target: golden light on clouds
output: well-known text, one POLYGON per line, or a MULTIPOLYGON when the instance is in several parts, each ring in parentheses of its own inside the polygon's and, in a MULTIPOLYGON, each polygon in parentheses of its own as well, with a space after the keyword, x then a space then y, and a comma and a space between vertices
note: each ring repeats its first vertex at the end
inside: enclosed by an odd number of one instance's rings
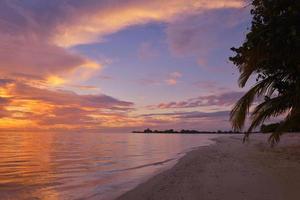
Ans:
POLYGON ((48 77, 46 82, 48 82, 46 83, 52 86, 58 86, 63 84, 67 81, 62 78, 58 76, 53 76, 55 75, 51 76, 48 77))
POLYGON ((171 22, 183 13, 188 14, 192 14, 197 11, 198 12, 214 9, 227 8, 239 8, 243 7, 245 3, 240 0, 209 0, 211 1, 203 0, 170 0, 166 1, 156 0, 151 1, 146 1, 124 4, 121 3, 107 7, 109 8, 90 9, 94 12, 85 11, 79 16, 69 24, 63 24, 58 27, 58 32, 53 36, 53 41, 56 45, 66 47, 75 45, 88 43, 101 40, 103 36, 116 32, 129 26, 148 23, 152 21, 161 22, 171 22))
MULTIPOLYGON (((161 101, 155 97, 160 95, 145 90, 145 96, 142 100, 138 100, 137 88, 134 80, 142 77, 137 77, 151 71, 138 65, 142 65, 143 60, 133 56, 136 40, 143 37, 130 38, 125 34, 121 40, 108 41, 104 46, 105 37, 132 26, 146 25, 148 23, 164 24, 158 28, 166 43, 157 45, 153 43, 154 48, 151 53, 152 41, 142 49, 146 59, 157 62, 157 66, 148 66, 158 71, 164 71, 158 67, 165 67, 169 69, 162 74, 147 77, 146 82, 155 87, 163 87, 167 85, 174 88, 182 87, 187 79, 186 70, 182 70, 182 74, 175 69, 176 62, 172 67, 160 58, 173 53, 171 51, 164 54, 168 49, 169 42, 168 27, 172 26, 185 17, 194 17, 212 10, 242 8, 246 2, 242 0, 131 0, 128 1, 67 1, 63 3, 56 1, 36 1, 34 6, 22 1, 4 1, 0 8, 8 11, 0 24, 0 130, 10 129, 14 130, 18 129, 22 130, 27 128, 43 130, 59 129, 91 129, 153 126, 165 123, 177 122, 179 118, 174 115, 143 116, 143 114, 164 109, 181 109, 187 107, 207 105, 215 102, 202 100, 187 100, 187 102, 163 102, 154 109, 148 107, 142 110, 138 104, 150 103, 150 100, 161 101), (103 75, 102 68, 113 68, 106 71, 108 76, 103 75), (127 47, 123 45, 123 41, 128 45, 131 52, 127 56, 127 47), (100 87, 102 92, 111 94, 117 98, 100 93, 100 87), (130 64, 128 73, 122 74, 130 64), (130 101, 120 100, 118 98, 130 99, 130 101), (41 11, 40 6, 46 10, 41 11), (93 42, 93 45, 86 45, 93 42)), ((179 36, 179 47, 188 47, 181 40, 179 36)), ((155 34, 155 41, 161 41, 160 34, 155 34)), ((191 32, 188 25, 183 32, 185 37, 185 32, 191 32)), ((160 98, 165 101, 167 93, 160 98)), ((177 28, 171 32, 178 33, 177 28)))
POLYGON ((0 87, 0 97, 5 98, 13 97, 12 96, 11 91, 12 89, 15 85, 13 83, 9 83, 4 86, 0 87))
POLYGON ((76 68, 64 73, 63 75, 49 75, 46 79, 46 84, 49 86, 58 87, 56 86, 61 86, 63 85, 76 83, 78 81, 83 81, 87 80, 92 77, 95 73, 95 72, 99 72, 101 70, 102 66, 101 64, 91 60, 88 60, 81 66, 76 67, 76 68))
POLYGON ((11 96, 7 90, 6 88, 0 88, 0 97, 7 98, 11 97, 11 96))
MULTIPOLYGON (((39 88, 32 85, 28 85, 18 82, 9 83, 9 82, 1 87, 0 116, 0 130, 25 130, 29 129, 46 130, 66 130, 89 129, 95 129, 103 127, 119 127, 132 126, 142 124, 140 119, 132 119, 124 112, 132 106, 130 102, 124 102, 105 95, 79 95, 73 92, 67 91, 58 91, 47 89, 44 87, 39 88)), ((62 83, 57 77, 48 78, 50 86, 54 86, 62 83)))
POLYGON ((36 123, 33 121, 29 119, 24 119, 6 118, 1 118, 0 123, 0 130, 2 129, 7 130, 11 129, 15 130, 19 130, 26 129, 29 127, 32 128, 36 128, 38 127, 36 123))

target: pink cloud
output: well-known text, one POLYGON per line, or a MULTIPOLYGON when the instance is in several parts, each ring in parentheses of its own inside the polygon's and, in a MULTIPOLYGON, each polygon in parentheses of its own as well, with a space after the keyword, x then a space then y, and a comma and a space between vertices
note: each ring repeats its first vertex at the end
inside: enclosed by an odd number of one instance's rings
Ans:
MULTIPOLYGON (((177 56, 183 56, 192 55, 197 57, 197 63, 202 67, 208 69, 216 67, 220 69, 220 66, 210 66, 207 58, 214 58, 215 54, 221 49, 230 51, 230 48, 234 45, 231 41, 236 41, 236 38, 242 38, 240 31, 236 31, 237 27, 249 21, 249 10, 244 8, 231 8, 229 9, 218 9, 195 13, 189 15, 183 16, 179 19, 170 23, 167 27, 166 34, 167 32, 167 39, 171 53, 177 56)), ((227 58, 225 54, 223 58, 218 55, 219 59, 223 59, 222 62, 226 62, 227 58)))
POLYGON ((165 81, 167 85, 176 85, 178 83, 178 79, 182 77, 182 74, 179 72, 173 72, 169 74, 169 76, 165 81))
POLYGON ((121 101, 109 96, 101 94, 99 95, 80 95, 75 93, 71 91, 57 90, 52 90, 37 88, 24 84, 20 83, 16 83, 15 86, 11 92, 16 96, 14 97, 18 99, 39 100, 44 101, 52 104, 61 105, 71 105, 81 107, 90 107, 94 109, 103 109, 122 110, 126 110, 131 109, 131 106, 133 106, 133 103, 124 101, 121 101))
MULTIPOLYGON (((171 128, 179 130, 184 129, 189 129, 204 130, 215 131, 219 129, 226 130, 230 130, 231 128, 229 121, 229 115, 230 111, 226 110, 221 111, 213 112, 201 112, 199 111, 183 112, 156 113, 147 114, 139 116, 145 118, 147 122, 151 122, 153 124, 150 126, 146 126, 154 129, 169 129, 171 128)), ((146 128, 145 126, 142 128, 146 128)))
MULTIPOLYGON (((70 52, 70 50, 62 47, 86 43, 93 41, 99 41, 104 36, 118 31, 132 25, 144 24, 152 21, 159 22, 173 23, 177 24, 179 17, 191 13, 200 13, 209 10, 213 10, 223 8, 239 8, 243 6, 244 2, 240 0, 217 0, 213 1, 201 0, 189 0, 185 1, 179 0, 175 0, 162 2, 157 0, 153 1, 139 1, 135 0, 125 1, 112 1, 108 3, 100 1, 86 1, 82 2, 74 1, 68 1, 52 0, 50 1, 36 1, 34 4, 26 1, 1 1, 0 14, 1 19, 0 26, 0 66, 3 72, 10 73, 20 72, 35 75, 64 72, 75 69, 81 66, 90 65, 89 59, 74 53, 70 52)), ((144 57, 157 55, 149 43, 142 45, 140 54, 144 57)), ((187 32, 186 30, 182 31, 175 28, 179 35, 187 32)), ((185 42, 178 42, 189 48, 191 47, 185 42)), ((175 84, 174 79, 167 81, 171 84, 175 84)), ((172 30, 172 24, 169 29, 172 30)), ((168 34, 174 31, 168 31, 168 34)))
MULTIPOLYGON (((120 126, 135 126, 145 123, 153 124, 156 119, 147 122, 144 118, 138 119, 127 114, 133 109, 134 103, 124 101, 102 94, 81 95, 71 91, 54 89, 58 85, 65 82, 66 77, 73 75, 73 80, 85 79, 101 68, 101 64, 95 62, 84 56, 72 51, 68 47, 102 40, 107 35, 117 32, 130 26, 144 24, 151 22, 162 22, 170 25, 167 32, 170 44, 172 43, 172 34, 177 31, 174 44, 178 41, 186 50, 178 49, 179 53, 192 50, 198 51, 196 44, 192 45, 195 40, 194 30, 188 31, 195 26, 195 20, 191 20, 191 24, 183 28, 181 19, 187 20, 191 19, 187 15, 213 10, 227 8, 240 8, 245 2, 240 0, 179 0, 161 1, 157 0, 151 1, 140 0, 118 1, 79 1, 67 0, 62 2, 61 0, 19 1, 2 0, 0 4, 0 60, 1 76, 8 78, 0 80, 1 97, 0 102, 0 114, 2 125, 10 124, 17 127, 15 119, 21 120, 21 128, 31 125, 56 126, 54 125, 83 127, 120 126), (189 37, 190 41, 183 40, 184 32, 189 37)), ((174 72, 167 77, 162 77, 161 84, 166 79, 165 83, 172 85, 177 84, 182 75, 178 72, 174 72)), ((170 107, 191 107, 204 104, 193 100, 172 103, 170 107)), ((154 56, 155 51, 150 44, 141 47, 141 55, 148 57, 154 56)), ((72 87, 82 87, 75 82, 65 84, 72 87)), ((111 60, 106 60, 102 63, 107 64, 111 60)), ((172 123, 166 119, 161 121, 172 123)), ((178 46, 174 46, 175 51, 178 46)))
POLYGON ((192 84, 194 86, 200 89, 202 89, 208 92, 216 92, 216 91, 221 93, 222 92, 229 91, 230 89, 217 83, 216 81, 206 80, 200 80, 202 81, 197 81, 192 84))
POLYGON ((0 47, 2 47, 0 50, 0 66, 2 70, 2 73, 12 74, 13 73, 20 72, 32 75, 41 75, 54 74, 59 73, 66 72, 75 68, 83 65, 87 63, 87 59, 75 54, 68 52, 64 49, 47 43, 34 41, 29 38, 25 38, 21 40, 10 38, 4 37, 0 37, 0 47))
POLYGON ((175 109, 186 108, 204 107, 213 106, 231 106, 241 97, 243 93, 241 92, 226 92, 228 93, 224 93, 216 95, 198 96, 200 97, 188 99, 184 101, 173 102, 163 103, 156 105, 148 106, 151 108, 164 109, 168 109, 177 108, 175 109))
MULTIPOLYGON (((0 90, 2 97, 0 97, 0 116, 1 120, 9 120, 15 123, 15 128, 20 128, 16 120, 21 120, 36 124, 37 127, 30 127, 31 129, 40 128, 51 129, 58 125, 65 126, 76 129, 79 128, 91 128, 88 126, 93 126, 97 128, 108 123, 112 123, 118 119, 122 119, 123 124, 127 117, 130 120, 127 113, 133 110, 134 105, 132 102, 122 101, 112 97, 103 94, 93 95, 80 95, 71 91, 57 90, 51 90, 43 88, 34 87, 14 80, 4 79, 0 79, 0 90)), ((6 128, 0 124, 0 129, 6 128)))
POLYGON ((53 4, 52 7, 42 7, 48 5, 46 1, 36 2, 38 4, 32 4, 21 1, 1 1, 0 10, 0 15, 1 19, 0 24, 0 63, 1 73, 7 75, 19 73, 34 76, 38 76, 41 78, 56 74, 65 74, 80 67, 84 67, 86 69, 91 66, 95 67, 96 63, 85 57, 70 51, 70 50, 55 45, 51 40, 52 35, 56 32, 58 23, 65 20, 62 15, 59 20, 60 11, 54 10, 59 8, 60 4, 53 4))

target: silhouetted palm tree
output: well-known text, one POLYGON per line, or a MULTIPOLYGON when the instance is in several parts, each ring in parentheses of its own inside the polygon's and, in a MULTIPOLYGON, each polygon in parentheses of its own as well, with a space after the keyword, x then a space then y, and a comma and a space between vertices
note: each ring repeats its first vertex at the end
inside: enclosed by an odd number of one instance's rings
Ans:
POLYGON ((248 137, 250 132, 255 128, 263 123, 267 119, 271 117, 276 117, 280 115, 286 115, 285 119, 271 136, 270 140, 273 144, 279 141, 281 134, 285 131, 300 124, 300 27, 300 5, 298 1, 292 0, 255 0, 252 2, 253 8, 251 11, 253 17, 251 29, 247 35, 246 40, 241 47, 231 49, 237 54, 229 59, 238 67, 240 72, 239 85, 243 88, 252 74, 257 74, 257 82, 236 104, 232 110, 230 119, 235 130, 242 130, 247 116, 250 112, 250 108, 256 100, 264 98, 251 112, 251 123, 244 140, 248 137))

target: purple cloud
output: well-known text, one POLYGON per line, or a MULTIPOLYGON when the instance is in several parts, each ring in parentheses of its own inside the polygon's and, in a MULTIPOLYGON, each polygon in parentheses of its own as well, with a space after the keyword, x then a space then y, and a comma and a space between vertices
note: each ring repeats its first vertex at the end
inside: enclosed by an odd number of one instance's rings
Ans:
POLYGON ((0 117, 8 117, 9 119, 28 120, 35 122, 40 125, 45 125, 49 126, 54 125, 75 125, 83 128, 89 125, 93 125, 98 127, 101 123, 114 118, 126 118, 128 112, 132 110, 134 105, 132 102, 122 101, 112 97, 103 94, 93 95, 81 95, 73 92, 61 90, 49 90, 45 88, 39 88, 32 86, 10 79, 0 79, 0 90, 10 97, 0 97, 0 117))
MULTIPOLYGON (((193 55, 197 57, 198 64, 203 67, 217 67, 215 66, 208 66, 208 58, 212 58, 216 59, 216 55, 220 49, 230 51, 229 49, 234 45, 232 41, 236 41, 236 38, 241 38, 241 32, 237 28, 249 21, 249 10, 244 8, 236 8, 234 9, 221 9, 211 10, 204 12, 185 16, 169 24, 166 31, 170 50, 174 55, 180 56, 193 55)), ((219 54, 217 59, 222 59, 224 63, 227 59, 227 57, 221 58, 219 54)))
POLYGON ((239 92, 231 91, 233 92, 229 92, 216 95, 208 95, 200 96, 196 98, 192 98, 184 101, 173 102, 163 103, 156 105, 148 106, 151 108, 163 109, 167 109, 176 108, 176 109, 183 108, 205 107, 212 106, 232 106, 243 94, 243 92, 239 92))
POLYGON ((225 117, 229 117, 229 115, 230 111, 224 111, 210 112, 206 112, 192 111, 190 112, 177 112, 163 113, 159 113, 145 114, 141 116, 145 117, 162 116, 172 116, 175 118, 183 119, 187 119, 198 118, 198 119, 203 118, 210 118, 225 117))
POLYGON ((81 107, 91 107, 95 109, 106 109, 121 110, 125 110, 132 109, 133 103, 119 100, 109 96, 101 94, 97 95, 80 95, 70 91, 58 90, 54 91, 45 89, 37 88, 24 84, 20 83, 16 83, 13 91, 15 98, 20 99, 40 100, 54 104, 61 105, 73 105, 81 107))

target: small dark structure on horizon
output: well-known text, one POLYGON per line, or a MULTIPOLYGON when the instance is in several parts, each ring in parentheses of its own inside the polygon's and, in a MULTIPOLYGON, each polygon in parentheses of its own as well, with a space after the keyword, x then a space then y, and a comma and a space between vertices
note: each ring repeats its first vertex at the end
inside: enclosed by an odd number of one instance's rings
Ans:
POLYGON ((203 131, 183 129, 179 131, 173 130, 175 129, 158 130, 154 130, 154 131, 149 128, 148 128, 143 131, 132 131, 132 133, 156 133, 173 134, 240 134, 244 132, 235 131, 237 132, 231 131, 233 130, 227 131, 220 131, 222 130, 214 131, 203 131))

